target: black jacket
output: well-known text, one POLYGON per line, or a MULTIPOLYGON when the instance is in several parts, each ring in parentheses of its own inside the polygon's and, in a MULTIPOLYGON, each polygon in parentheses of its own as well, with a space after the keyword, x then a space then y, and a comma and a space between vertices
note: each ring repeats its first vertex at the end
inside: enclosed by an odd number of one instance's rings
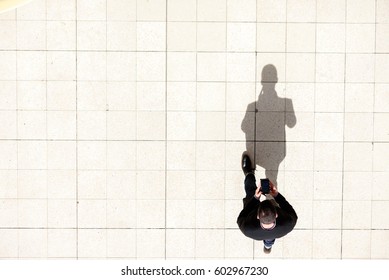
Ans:
POLYGON ((246 205, 238 217, 237 222, 241 231, 246 236, 256 240, 269 240, 282 237, 289 233, 293 229, 296 224, 297 220, 297 215, 293 208, 280 193, 275 197, 275 201, 281 206, 276 208, 278 216, 276 219, 276 226, 271 230, 265 230, 260 226, 260 222, 257 218, 257 213, 258 207, 260 202, 253 197, 252 199, 248 201, 246 205))

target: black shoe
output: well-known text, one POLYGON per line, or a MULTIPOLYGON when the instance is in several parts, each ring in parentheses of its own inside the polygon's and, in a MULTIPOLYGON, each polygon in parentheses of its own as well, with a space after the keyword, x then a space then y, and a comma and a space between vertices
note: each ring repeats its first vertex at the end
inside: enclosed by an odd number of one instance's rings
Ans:
POLYGON ((270 254, 271 252, 271 248, 272 247, 268 248, 264 246, 263 249, 264 253, 266 254, 270 254))
POLYGON ((245 175, 247 175, 249 173, 254 173, 254 168, 252 167, 252 163, 250 158, 245 151, 242 155, 242 169, 245 175))

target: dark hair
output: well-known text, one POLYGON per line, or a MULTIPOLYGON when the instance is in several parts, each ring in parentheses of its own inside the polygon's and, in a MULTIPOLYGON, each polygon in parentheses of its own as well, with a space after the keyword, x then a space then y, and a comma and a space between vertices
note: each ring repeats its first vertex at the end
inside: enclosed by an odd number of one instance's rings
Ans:
POLYGON ((265 200, 261 202, 258 208, 258 212, 257 212, 259 219, 262 224, 270 224, 275 222, 276 218, 276 208, 270 200, 265 200))

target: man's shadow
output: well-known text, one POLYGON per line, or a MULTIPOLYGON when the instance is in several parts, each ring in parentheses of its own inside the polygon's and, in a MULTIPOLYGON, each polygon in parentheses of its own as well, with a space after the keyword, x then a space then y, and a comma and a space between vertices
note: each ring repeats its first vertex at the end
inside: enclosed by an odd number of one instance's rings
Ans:
POLYGON ((249 104, 247 108, 246 113, 241 125, 241 129, 245 133, 246 139, 246 150, 254 164, 265 168, 265 174, 276 186, 279 166, 286 156, 286 144, 285 125, 292 129, 296 124, 296 118, 291 99, 278 97, 275 87, 278 80, 277 71, 274 65, 268 64, 262 70, 262 78, 261 80, 262 88, 257 101, 249 104))

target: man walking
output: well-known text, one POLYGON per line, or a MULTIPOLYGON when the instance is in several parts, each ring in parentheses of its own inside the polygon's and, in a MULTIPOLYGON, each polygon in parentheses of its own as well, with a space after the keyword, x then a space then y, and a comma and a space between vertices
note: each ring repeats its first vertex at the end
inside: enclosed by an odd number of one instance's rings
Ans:
POLYGON ((257 240, 263 240, 264 244, 264 252, 269 254, 276 238, 280 238, 292 231, 297 221, 297 215, 293 208, 279 192, 272 182, 270 182, 270 193, 266 195, 266 199, 260 202, 261 194, 262 196, 261 188, 256 186, 256 181, 254 173, 255 169, 252 165, 252 163, 247 153, 244 153, 242 157, 242 168, 245 175, 245 182, 244 180, 246 196, 243 200, 244 206, 238 217, 237 222, 242 233, 248 237, 257 240))

